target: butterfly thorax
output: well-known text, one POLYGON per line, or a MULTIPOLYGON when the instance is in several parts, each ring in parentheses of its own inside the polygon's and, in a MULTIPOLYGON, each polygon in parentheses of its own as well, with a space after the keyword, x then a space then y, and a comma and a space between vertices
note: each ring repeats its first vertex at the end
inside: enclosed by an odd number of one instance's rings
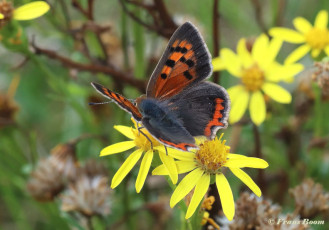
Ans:
POLYGON ((166 117, 167 113, 166 109, 161 105, 157 99, 151 98, 147 98, 142 96, 142 97, 137 98, 136 101, 137 107, 142 115, 143 115, 143 118, 156 119, 163 119, 166 117))

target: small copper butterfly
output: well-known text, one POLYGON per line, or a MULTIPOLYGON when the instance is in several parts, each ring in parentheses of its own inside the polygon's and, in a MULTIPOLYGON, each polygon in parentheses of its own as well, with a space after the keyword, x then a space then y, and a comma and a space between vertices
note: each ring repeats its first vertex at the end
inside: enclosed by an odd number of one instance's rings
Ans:
POLYGON ((199 136, 205 136, 209 139, 213 139, 219 129, 227 127, 227 121, 230 108, 230 100, 227 91, 222 87, 218 85, 204 80, 212 74, 212 69, 211 56, 206 45, 196 27, 188 21, 178 28, 172 36, 164 53, 156 67, 149 81, 146 92, 146 96, 142 96, 138 98, 133 102, 97 83, 91 83, 94 88, 102 95, 112 100, 120 107, 131 114, 138 123, 142 125, 140 128, 146 128, 152 136, 166 146, 176 148, 184 151, 188 151, 192 148, 197 148, 194 137, 199 136))

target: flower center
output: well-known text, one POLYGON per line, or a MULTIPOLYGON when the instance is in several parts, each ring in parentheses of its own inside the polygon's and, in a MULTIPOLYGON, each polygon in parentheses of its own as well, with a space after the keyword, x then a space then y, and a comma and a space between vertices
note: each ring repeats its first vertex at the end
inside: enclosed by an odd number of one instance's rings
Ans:
POLYGON ((255 64, 247 69, 244 69, 242 75, 241 80, 242 82, 249 91, 256 91, 260 89, 264 82, 264 74, 262 70, 255 64))
POLYGON ((305 35, 306 37, 306 42, 314 49, 324 49, 328 44, 329 46, 329 32, 327 29, 323 29, 313 28, 305 35))
POLYGON ((222 134, 220 138, 216 137, 215 139, 210 141, 205 141, 202 145, 201 143, 200 148, 196 153, 196 161, 199 167, 204 171, 211 174, 217 174, 221 172, 221 167, 225 164, 227 160, 227 156, 229 152, 230 147, 225 145, 226 140, 222 141, 221 142, 222 134))
POLYGON ((160 144, 157 140, 152 137, 146 129, 144 129, 140 130, 140 132, 136 129, 137 130, 133 129, 133 134, 134 132, 135 137, 134 141, 136 146, 141 149, 145 152, 149 150, 151 150, 151 141, 154 147, 161 145, 160 144), (141 133, 142 131, 143 133, 141 133), (142 134, 144 133, 144 135, 142 134))
POLYGON ((11 2, 1 1, 0 4, 0 13, 5 17, 2 19, 0 19, 0 29, 12 18, 13 10, 14 10, 13 6, 11 2))

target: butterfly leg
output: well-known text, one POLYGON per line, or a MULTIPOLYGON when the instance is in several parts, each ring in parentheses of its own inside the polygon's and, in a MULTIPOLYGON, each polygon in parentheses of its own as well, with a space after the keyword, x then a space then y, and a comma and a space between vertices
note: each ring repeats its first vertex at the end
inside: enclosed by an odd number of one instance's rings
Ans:
POLYGON ((166 150, 166 154, 168 157, 168 153, 167 148, 164 144, 165 152, 166 150))
POLYGON ((138 132, 141 133, 150 143, 152 151, 153 149, 153 144, 149 137, 144 133, 140 130, 146 127, 141 126, 139 127, 138 128, 138 132))

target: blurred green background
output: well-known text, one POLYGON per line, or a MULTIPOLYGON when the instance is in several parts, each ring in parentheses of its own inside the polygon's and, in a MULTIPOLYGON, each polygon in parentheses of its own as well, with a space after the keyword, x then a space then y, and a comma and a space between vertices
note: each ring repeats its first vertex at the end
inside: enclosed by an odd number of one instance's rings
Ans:
MULTIPOLYGON (((109 182, 127 155, 99 157, 100 150, 109 145, 126 139, 112 127, 117 124, 131 126, 130 116, 114 104, 89 106, 88 102, 107 101, 98 95, 90 85, 91 81, 98 82, 130 98, 135 98, 144 93, 136 86, 115 80, 112 75, 98 72, 82 71, 77 68, 63 65, 58 59, 35 54, 30 57, 21 52, 15 52, 0 44, 0 97, 8 93, 9 86, 19 82, 11 101, 16 108, 9 121, 0 126, 0 229, 83 229, 82 225, 72 216, 60 210, 60 202, 57 198, 52 202, 39 202, 33 199, 28 192, 26 185, 32 171, 41 158, 45 158, 56 145, 67 142, 84 134, 90 134, 91 137, 78 142, 76 152, 80 163, 92 158, 103 163, 109 172, 109 182)), ((167 39, 133 20, 124 10, 119 1, 113 0, 109 1, 97 0, 93 1, 94 22, 86 18, 70 0, 50 0, 51 10, 41 18, 19 23, 30 42, 41 48, 54 51, 58 54, 75 62, 86 64, 95 63, 112 68, 142 81, 147 80, 166 46, 167 39), (87 29, 82 33, 73 32, 80 29, 85 25, 87 29), (98 28, 105 28, 105 32, 96 34, 98 28), (82 40, 77 36, 84 36, 82 40)), ((271 166, 265 170, 266 182, 265 197, 282 206, 284 213, 293 212, 295 205, 288 191, 309 177, 321 184, 328 192, 329 152, 328 139, 329 123, 327 119, 329 112, 328 102, 324 102, 319 112, 313 104, 300 106, 300 100, 307 100, 307 95, 297 89, 300 81, 314 70, 313 61, 309 56, 300 62, 305 65, 305 71, 297 76, 292 84, 283 85, 292 92, 294 98, 291 105, 271 104, 268 111, 268 118, 260 128, 263 157, 271 166), (307 117, 297 130, 293 129, 294 119, 302 115, 307 117), (319 125, 317 121, 318 113, 325 118, 319 125), (316 145, 317 141, 321 141, 322 145, 316 145), (315 136, 316 126, 319 130, 315 136)), ((329 8, 329 0, 274 0, 260 1, 220 0, 218 6, 220 17, 219 35, 220 47, 227 47, 234 50, 240 37, 254 38, 274 26, 285 26, 291 28, 293 19, 298 16, 303 16, 312 23, 319 10, 329 8)), ((131 174, 113 193, 111 199, 111 214, 105 217, 93 219, 92 226, 96 229, 137 229, 156 229, 157 221, 150 211, 138 212, 136 210, 149 202, 158 201, 161 196, 168 196, 172 193, 169 186, 154 190, 149 184, 137 195, 134 189, 134 182, 138 171, 133 169, 131 174)), ((213 14, 214 0, 200 1, 196 0, 176 1, 163 1, 169 14, 178 26, 187 20, 193 22, 200 30, 212 54, 214 49, 213 32, 213 14)), ((236 153, 252 156, 254 151, 253 125, 246 124, 230 126, 225 132, 225 139, 234 146, 236 153)), ((147 24, 153 24, 153 18, 147 10, 125 2, 126 7, 147 24)), ((162 229, 183 229, 184 222, 176 208, 169 216, 170 223, 164 224, 162 229)), ((220 84, 227 89, 238 81, 223 70, 220 77, 220 84)), ((232 176, 229 180, 236 200, 238 198, 242 183, 232 176)), ((297 46, 285 44, 279 55, 281 62, 297 46)), ((310 226, 314 229, 329 229, 328 218, 325 225, 310 226)), ((29 1, 14 1, 14 6, 21 6, 29 1)), ((257 170, 249 170, 252 178, 257 178, 257 170)), ((87 8, 88 1, 78 0, 82 7, 87 8)), ((135 1, 141 3, 153 4, 153 1, 135 1)), ((320 215, 314 219, 322 220, 324 216, 320 215)))

